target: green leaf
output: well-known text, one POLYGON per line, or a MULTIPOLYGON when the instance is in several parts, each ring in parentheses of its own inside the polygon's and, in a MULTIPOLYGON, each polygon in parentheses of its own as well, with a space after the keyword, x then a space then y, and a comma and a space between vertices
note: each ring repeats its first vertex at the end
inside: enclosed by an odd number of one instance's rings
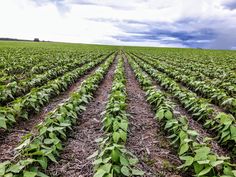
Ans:
POLYGON ((193 137, 200 135, 196 132, 198 131, 192 130, 187 130, 187 133, 192 136, 195 136, 193 137))
POLYGON ((129 166, 129 162, 124 156, 120 156, 120 163, 124 166, 129 166))
POLYGON ((57 162, 53 154, 52 153, 48 153, 50 154, 47 154, 47 157, 52 161, 56 163, 57 163, 57 162))
POLYGON ((113 167, 112 167, 116 173, 120 174, 121 173, 121 169, 119 165, 113 165, 113 167))
POLYGON ((9 161, 7 161, 0 164, 0 176, 4 175, 5 174, 6 166, 10 164, 12 162, 9 161))
POLYGON ((185 161, 186 162, 182 165, 177 168, 182 168, 191 166, 194 160, 194 158, 190 156, 181 156, 180 159, 185 161))
POLYGON ((38 174, 36 172, 24 171, 23 173, 23 177, 34 177, 38 174))
POLYGON ((69 123, 60 123, 60 126, 64 127, 68 127, 72 125, 69 123))
POLYGON ((232 169, 230 166, 224 166, 223 170, 224 169, 223 171, 225 175, 228 175, 226 177, 230 176, 231 177, 232 174, 233 176, 232 169))
POLYGON ((209 155, 210 149, 209 147, 203 147, 201 148, 200 148, 196 150, 195 149, 196 154, 194 158, 196 161, 208 159, 207 158, 208 153, 209 155))
POLYGON ((40 130, 40 135, 44 134, 47 130, 47 127, 42 127, 40 130))
POLYGON ((45 140, 44 138, 44 143, 47 144, 52 144, 54 141, 54 139, 52 139, 46 138, 45 140))
POLYGON ((5 177, 13 177, 13 173, 8 173, 3 176, 5 177))
POLYGON ((20 160, 19 163, 24 166, 26 166, 33 163, 34 161, 35 163, 35 160, 30 158, 27 159, 23 160, 20 160))
POLYGON ((214 167, 218 165, 223 164, 225 162, 223 160, 220 160, 216 161, 209 163, 214 167))
POLYGON ((128 127, 128 125, 127 121, 123 121, 119 124, 120 128, 121 128, 125 131, 127 131, 128 127))
POLYGON ((106 174, 106 170, 105 172, 104 170, 100 168, 101 169, 98 169, 96 173, 95 172, 94 177, 102 177, 106 174))
POLYGON ((235 125, 231 125, 230 128, 231 135, 231 139, 235 139, 236 137, 236 129, 235 125))
POLYGON ((109 162, 111 159, 111 157, 106 157, 108 158, 103 159, 103 162, 104 164, 109 162))
POLYGON ((136 169, 132 169, 132 175, 141 176, 143 176, 145 173, 143 171, 136 169))
POLYGON ((100 168, 104 170, 106 173, 110 173, 110 172, 112 165, 111 163, 107 163, 107 164, 102 165, 100 168))
POLYGON ((127 133, 124 131, 120 129, 119 131, 120 137, 125 143, 127 139, 127 133))
POLYGON ((42 177, 49 177, 49 176, 43 173, 38 171, 37 174, 37 176, 42 177))
POLYGON ((46 169, 48 164, 47 163, 47 158, 43 156, 41 158, 40 156, 37 160, 37 161, 41 166, 45 171, 46 169))
POLYGON ((179 153, 179 155, 181 155, 188 151, 189 147, 188 143, 184 143, 183 145, 182 143, 179 153))
POLYGON ((201 172, 204 167, 204 166, 199 164, 196 162, 193 163, 195 173, 197 174, 201 172))
MULTIPOLYGON (((116 132, 119 128, 120 124, 116 119, 113 123, 113 132, 116 132)), ((111 118, 106 118, 109 119, 111 118)))
POLYGON ((159 110, 156 114, 156 116, 160 121, 164 116, 164 110, 163 109, 159 110))
POLYGON ((207 164, 209 164, 210 160, 200 160, 202 161, 197 161, 200 165, 207 164))
POLYGON ((129 164, 132 165, 136 165, 138 163, 138 159, 136 158, 130 158, 129 160, 129 164))
POLYGON ((220 113, 215 117, 221 120, 220 121, 220 122, 225 125, 230 124, 232 123, 233 119, 233 117, 232 116, 225 113, 220 113))
POLYGON ((130 171, 128 167, 124 166, 121 168, 121 173, 126 176, 130 176, 130 171))
POLYGON ((173 117, 173 115, 171 111, 167 110, 165 113, 165 117, 168 119, 172 119, 173 117))
POLYGON ((6 123, 6 119, 2 118, 0 118, 0 128, 8 129, 7 128, 6 123))
POLYGON ((114 149, 112 151, 112 155, 111 153, 112 157, 112 161, 114 162, 118 162, 119 160, 119 156, 120 158, 119 154, 120 154, 118 150, 114 149))
POLYGON ((8 120, 10 120, 12 122, 16 122, 15 118, 12 114, 8 114, 7 116, 8 120))
POLYGON ((15 164, 11 166, 10 167, 7 171, 8 172, 19 173, 25 166, 17 164, 15 164))
POLYGON ((98 165, 102 163, 103 163, 103 162, 102 158, 98 158, 100 159, 96 159, 93 163, 94 165, 98 165))
POLYGON ((68 108, 70 109, 68 110, 73 110, 74 106, 73 108, 73 104, 70 104, 70 103, 65 106, 68 108))
POLYGON ((113 135, 113 140, 115 143, 119 143, 118 142, 120 138, 120 134, 118 132, 114 132, 113 135))
POLYGON ((210 172, 212 168, 213 167, 208 166, 208 167, 202 170, 197 176, 202 176, 210 172))

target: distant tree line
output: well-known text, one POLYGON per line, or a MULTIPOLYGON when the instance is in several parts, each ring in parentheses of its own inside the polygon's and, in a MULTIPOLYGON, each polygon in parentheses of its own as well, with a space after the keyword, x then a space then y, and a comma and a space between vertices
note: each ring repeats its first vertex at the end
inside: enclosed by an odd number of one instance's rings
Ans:
POLYGON ((31 41, 36 42, 52 42, 50 41, 43 41, 45 40, 40 41, 39 38, 35 38, 32 40, 21 39, 11 38, 0 38, 0 41, 24 41, 33 42, 31 41))
POLYGON ((32 41, 30 40, 20 39, 12 38, 0 38, 0 40, 11 41, 32 41))

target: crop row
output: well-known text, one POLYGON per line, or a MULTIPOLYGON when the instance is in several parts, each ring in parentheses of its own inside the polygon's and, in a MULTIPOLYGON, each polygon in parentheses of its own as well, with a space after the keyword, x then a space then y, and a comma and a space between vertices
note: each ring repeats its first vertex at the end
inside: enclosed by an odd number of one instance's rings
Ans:
POLYGON ((236 172, 232 164, 230 164, 228 157, 219 156, 210 149, 207 144, 201 143, 197 141, 199 134, 195 131, 189 128, 187 119, 184 117, 177 117, 174 115, 172 107, 166 97, 162 92, 157 90, 153 85, 152 87, 152 82, 147 75, 145 75, 138 64, 133 60, 129 57, 129 62, 136 76, 136 77, 143 89, 146 93, 147 100, 152 106, 154 110, 156 115, 157 121, 162 123, 165 131, 169 134, 168 138, 172 139, 172 145, 177 148, 178 153, 179 157, 184 163, 178 168, 187 170, 194 173, 194 175, 201 177, 214 176, 228 177, 232 177, 236 176, 236 172))
MULTIPOLYGON (((15 100, 10 106, 5 107, 1 107, 0 112, 0 127, 6 129, 7 129, 8 125, 10 125, 14 124, 19 118, 28 119, 30 114, 39 112, 41 107, 50 101, 50 99, 58 95, 62 92, 64 91, 81 76, 91 69, 96 66, 103 61, 104 61, 104 58, 100 58, 84 65, 72 71, 67 73, 61 77, 58 78, 49 82, 45 85, 41 87, 33 89, 31 92, 24 96, 15 100)), ((111 56, 109 54, 107 57, 111 56)))
POLYGON ((128 124, 128 120, 126 110, 126 102, 127 96, 125 82, 126 82, 124 70, 124 63, 122 58, 119 58, 118 63, 116 68, 111 91, 104 115, 103 122, 103 128, 105 132, 104 137, 100 138, 98 142, 100 143, 100 150, 95 152, 91 157, 96 157, 96 159, 93 163, 95 166, 95 172, 94 177, 112 177, 110 176, 119 177, 124 176, 143 175, 143 172, 139 170, 134 168, 134 166, 139 160, 132 154, 126 150, 125 145, 127 138, 128 124))
POLYGON ((66 57, 66 55, 62 52, 56 52, 50 49, 46 50, 36 49, 25 49, 27 48, 22 49, 20 48, 16 50, 11 48, 3 50, 0 53, 0 62, 1 60, 0 69, 1 67, 0 75, 1 79, 0 80, 0 85, 2 84, 6 84, 10 82, 17 81, 32 75, 33 74, 39 74, 47 70, 60 65, 61 64, 66 64, 64 60, 61 59, 66 57))
POLYGON ((235 146, 236 140, 236 130, 235 121, 234 117, 230 114, 226 114, 222 112, 215 112, 210 106, 207 102, 199 98, 193 93, 183 88, 173 80, 164 74, 155 69, 152 65, 150 65, 139 59, 135 58, 135 62, 136 60, 142 69, 143 69, 155 80, 165 89, 175 97, 184 107, 192 116, 195 119, 201 123, 210 131, 214 131, 217 137, 215 137, 222 146, 226 146, 229 150, 230 148, 235 155, 236 152, 235 146))
POLYGON ((7 161, 0 164, 0 175, 5 177, 16 176, 32 177, 37 176, 45 177, 46 175, 42 172, 48 167, 48 163, 52 162, 56 163, 56 159, 59 155, 59 153, 62 149, 62 141, 65 141, 67 136, 66 135, 73 125, 78 121, 80 113, 85 110, 85 107, 92 98, 94 92, 103 78, 105 74, 108 70, 114 59, 113 55, 108 58, 104 64, 103 64, 93 73, 85 80, 81 84, 77 91, 75 91, 67 101, 61 105, 57 107, 55 111, 49 113, 43 122, 36 126, 37 134, 31 134, 27 135, 22 139, 22 143, 16 148, 17 152, 16 160, 11 161, 7 161))
POLYGON ((14 82, 16 81, 7 84, 7 85, 0 86, 0 104, 3 105, 13 100, 17 97, 21 96, 29 92, 32 88, 41 86, 45 84, 49 81, 58 77, 61 76, 67 72, 71 71, 81 66, 82 65, 92 61, 96 58, 103 57, 101 56, 103 55, 99 54, 94 56, 94 58, 88 59, 87 58, 77 59, 71 63, 71 61, 69 60, 63 59, 68 62, 66 63, 68 64, 63 64, 45 72, 42 74, 37 75, 33 75, 30 77, 26 79, 21 80, 18 82, 14 82))
POLYGON ((215 87, 217 87, 226 91, 228 95, 234 96, 236 93, 236 86, 233 81, 232 79, 235 77, 232 71, 229 71, 229 73, 225 73, 225 71, 223 71, 224 73, 218 72, 223 70, 223 68, 219 69, 217 69, 214 67, 212 68, 208 66, 206 66, 195 61, 191 61, 190 57, 187 61, 182 58, 174 57, 175 56, 169 57, 164 57, 158 56, 160 57, 154 57, 156 56, 145 54, 147 55, 143 54, 140 56, 143 57, 150 59, 149 60, 155 61, 159 63, 159 61, 161 65, 163 64, 169 67, 175 67, 178 71, 182 72, 186 75, 190 75, 195 77, 198 80, 203 81, 207 81, 207 83, 215 87), (215 72, 214 77, 210 75, 212 74, 212 70, 216 71, 215 72))
POLYGON ((94 58, 94 55, 102 54, 111 52, 113 50, 102 49, 104 50, 96 50, 96 48, 89 48, 85 49, 81 48, 77 48, 73 50, 64 48, 40 48, 38 47, 22 48, 3 48, 0 49, 0 87, 9 84, 12 82, 18 82, 32 78, 34 78, 48 70, 51 70, 59 66, 67 65, 69 63, 73 64, 75 60, 79 60, 82 58, 94 58))
POLYGON ((44 54, 47 52, 36 49, 41 52, 37 53, 36 50, 17 48, 19 49, 5 48, 5 49, 1 49, 0 59, 1 63, 0 67, 1 69, 3 68, 5 69, 1 71, 1 76, 2 76, 6 74, 15 74, 17 73, 26 71, 34 66, 38 63, 43 62, 45 58, 40 56, 45 56, 44 54), (23 67, 20 66, 25 66, 25 68, 23 67))
MULTIPOLYGON (((161 62, 161 64, 166 64, 167 62, 167 66, 173 68, 173 67, 180 72, 184 73, 185 75, 189 75, 193 76, 198 80, 203 81, 207 81, 207 84, 209 84, 214 87, 217 87, 224 90, 227 94, 231 96, 235 96, 236 94, 236 85, 232 79, 236 77, 235 76, 231 70, 229 73, 227 73, 215 72, 214 76, 210 77, 213 69, 216 70, 216 68, 211 69, 211 68, 204 66, 207 68, 204 68, 203 64, 201 65, 195 61, 196 62, 191 62, 189 59, 186 63, 183 59, 179 59, 173 58, 170 60, 166 60, 166 58, 156 59, 152 58, 154 57, 150 57, 148 58, 152 60, 161 62)), ((222 72, 222 67, 221 70, 222 72)))
POLYGON ((158 70, 166 74, 170 77, 181 83, 197 93, 202 96, 206 98, 209 98, 211 102, 216 104, 220 106, 229 112, 235 115, 236 115, 236 99, 227 95, 222 89, 218 89, 204 81, 197 81, 196 77, 189 75, 184 75, 183 72, 179 71, 174 67, 169 67, 165 65, 161 65, 160 63, 149 60, 145 58, 142 58, 142 60, 148 63, 158 70))
POLYGON ((170 51, 162 52, 155 52, 151 54, 148 52, 143 52, 142 54, 146 56, 153 57, 158 60, 164 61, 170 63, 174 62, 178 63, 179 67, 184 66, 185 68, 185 66, 189 68, 194 71, 200 71, 202 76, 202 73, 212 79, 217 78, 225 82, 229 82, 231 84, 236 84, 236 75, 234 71, 235 65, 235 56, 231 54, 227 56, 227 52, 223 52, 215 51, 214 52, 208 51, 196 51, 192 50, 186 51, 182 50, 180 55, 180 51, 175 51, 175 52, 168 50, 170 51))

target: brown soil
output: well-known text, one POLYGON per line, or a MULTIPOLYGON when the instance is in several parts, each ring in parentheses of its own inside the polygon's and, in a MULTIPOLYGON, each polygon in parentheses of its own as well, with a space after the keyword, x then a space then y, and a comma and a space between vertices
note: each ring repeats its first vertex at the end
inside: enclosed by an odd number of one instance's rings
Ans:
POLYGON ((210 106, 214 111, 214 115, 217 115, 219 112, 230 113, 222 107, 217 105, 213 103, 211 103, 211 101, 205 97, 201 95, 201 94, 186 86, 186 84, 180 81, 176 81, 178 80, 169 76, 165 73, 159 70, 157 71, 165 75, 174 81, 183 89, 196 94, 198 98, 204 99, 210 106))
POLYGON ((1 132, 0 135, 0 162, 7 160, 8 160, 14 157, 14 148, 20 143, 21 139, 21 137, 27 134, 28 133, 33 132, 34 126, 43 121, 46 115, 46 114, 55 109, 56 109, 59 104, 63 104, 70 96, 70 94, 77 90, 83 80, 84 80, 99 67, 99 65, 89 71, 84 75, 81 77, 64 92, 54 98, 45 106, 42 109, 37 115, 31 115, 29 119, 27 120, 22 120, 17 123, 13 128, 8 130, 5 132, 1 132))
POLYGON ((139 161, 138 167, 144 171, 146 177, 167 176, 169 177, 174 175, 178 176, 177 173, 176 166, 180 165, 181 163, 177 156, 174 154, 174 150, 170 148, 170 142, 166 138, 162 131, 160 126, 154 118, 154 114, 151 109, 151 107, 146 101, 145 97, 145 93, 140 87, 137 80, 126 59, 125 60, 125 69, 127 81, 126 87, 128 96, 128 104, 127 111, 129 115, 129 135, 126 147, 129 150, 137 156, 140 162, 139 161))
MULTIPOLYGON (((180 81, 178 81, 174 78, 170 77, 166 74, 165 75, 173 80, 177 83, 178 83, 180 87, 188 91, 196 94, 198 98, 205 99, 205 101, 209 103, 210 107, 214 110, 214 115, 217 115, 219 112, 230 113, 227 109, 225 109, 221 106, 211 102, 212 101, 201 94, 195 91, 194 90, 194 89, 188 87, 184 82, 180 81)), ((162 73, 164 72, 158 71, 162 73)), ((227 94, 227 91, 226 92, 227 94)))
POLYGON ((106 103, 108 99, 108 95, 111 89, 113 76, 117 60, 115 60, 98 89, 95 93, 93 101, 89 103, 85 111, 81 115, 79 123, 74 127, 68 140, 64 145, 65 148, 61 154, 60 159, 57 164, 52 164, 49 166, 48 173, 51 176, 58 176, 62 177, 66 176, 75 177, 91 177, 93 174, 93 168, 92 161, 87 159, 87 157, 94 153, 98 148, 98 144, 94 141, 103 135, 103 131, 101 129, 102 125, 101 121, 102 117, 101 114, 105 109, 106 103))
MULTIPOLYGON (((157 86, 161 91, 165 92, 168 98, 173 104, 174 102, 174 113, 176 116, 177 117, 184 116, 188 118, 189 126, 192 129, 197 131, 200 135, 198 140, 200 141, 198 142, 203 142, 203 140, 205 137, 214 138, 214 133, 204 128, 203 125, 194 120, 191 116, 187 111, 187 110, 182 107, 180 102, 169 93, 168 93, 163 89, 159 86, 157 86)), ((216 140, 212 139, 209 143, 211 147, 212 150, 219 155, 228 156, 229 156, 229 152, 224 148, 221 147, 216 140)), ((224 110, 218 106, 210 103, 209 104, 214 110, 215 111, 214 114, 216 114, 219 112, 224 112, 224 110)), ((187 90, 190 92, 194 92, 182 85, 180 84, 182 83, 178 83, 182 88, 187 90)), ((200 98, 199 96, 196 97, 200 98)))
MULTIPOLYGON (((178 117, 185 116, 188 120, 190 129, 192 129, 198 132, 200 136, 199 137, 198 141, 201 142, 203 142, 203 139, 206 137, 213 138, 213 136, 207 132, 207 130, 199 123, 191 118, 191 117, 187 112, 180 104, 176 99, 170 96, 171 97, 168 97, 173 104, 174 102, 174 113, 176 117, 178 117)), ((229 152, 223 148, 219 146, 219 145, 216 140, 212 140, 209 142, 212 150, 219 155, 229 156, 229 152)))
MULTIPOLYGON (((183 108, 176 98, 164 89, 156 82, 150 77, 157 89, 163 92, 174 106, 173 107, 175 116, 179 118, 179 117, 183 116, 187 117, 189 123, 189 127, 192 129, 197 131, 200 135, 198 140, 199 142, 203 142, 203 139, 206 137, 213 138, 212 132, 208 132, 208 130, 204 128, 201 124, 196 121, 192 119, 191 115, 187 112, 187 110, 183 108)), ((212 139, 209 143, 211 147, 212 150, 219 155, 228 156, 229 156, 229 152, 224 148, 223 148, 218 144, 216 140, 212 139)), ((216 111, 222 111, 222 109, 215 105, 210 104, 215 110, 216 111)), ((180 87, 189 91, 192 92, 191 90, 190 90, 186 87, 182 85, 180 84, 182 83, 178 83, 180 87)))
MULTIPOLYGON (((30 89, 34 89, 32 88, 28 89, 30 90, 24 91, 24 92, 14 96, 14 99, 10 99, 10 100, 3 103, 0 103, 1 106, 7 106, 11 105, 11 104, 14 100, 27 94, 32 90, 30 89)), ((44 83, 39 84, 35 87, 40 87, 47 84, 49 82, 59 77, 60 77, 65 74, 72 71, 73 70, 77 69, 75 68, 73 68, 69 70, 65 72, 65 70, 63 73, 56 76, 49 80, 44 83)), ((37 75, 41 75, 49 71, 43 71, 45 72, 34 75, 34 77, 30 76, 30 78, 27 78, 31 80, 37 77, 37 75)), ((88 62, 87 62, 83 64, 79 64, 77 67, 77 68, 83 66, 85 64, 90 63, 88 62)), ((19 81, 23 79, 24 78, 19 78, 20 76, 18 77, 17 75, 17 80, 19 81)), ((52 68, 48 70, 51 70, 55 67, 52 68)))
MULTIPOLYGON (((213 138, 214 136, 212 132, 210 132, 206 129, 204 129, 203 125, 192 119, 191 115, 187 112, 187 110, 183 108, 176 98, 169 93, 169 92, 164 89, 152 79, 150 78, 153 82, 157 89, 163 92, 167 97, 174 105, 174 113, 176 117, 184 116, 188 118, 189 126, 192 129, 197 131, 200 135, 198 140, 199 142, 203 142, 203 139, 206 137, 213 138)), ((208 142, 211 147, 212 150, 219 155, 228 156, 230 156, 230 154, 227 149, 224 148, 220 146, 216 140, 213 139, 209 142, 208 142)), ((213 104, 208 103, 213 108, 215 112, 214 114, 218 113, 219 112, 224 112, 224 110, 218 106, 213 104)), ((183 85, 181 83, 177 82, 181 88, 182 88, 189 91, 194 93, 194 92, 183 85)), ((202 97, 197 96, 197 97, 201 98, 202 97)))

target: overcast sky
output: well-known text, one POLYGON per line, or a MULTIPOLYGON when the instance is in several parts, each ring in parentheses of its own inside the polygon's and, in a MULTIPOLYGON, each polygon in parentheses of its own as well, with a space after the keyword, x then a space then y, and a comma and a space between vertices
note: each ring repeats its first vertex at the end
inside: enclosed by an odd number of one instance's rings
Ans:
POLYGON ((222 49, 236 49, 236 0, 4 0, 0 0, 0 37, 8 37, 24 39, 32 39, 37 37, 43 40, 83 43, 93 43, 105 44, 128 45, 154 46, 179 47, 196 47, 222 49))

